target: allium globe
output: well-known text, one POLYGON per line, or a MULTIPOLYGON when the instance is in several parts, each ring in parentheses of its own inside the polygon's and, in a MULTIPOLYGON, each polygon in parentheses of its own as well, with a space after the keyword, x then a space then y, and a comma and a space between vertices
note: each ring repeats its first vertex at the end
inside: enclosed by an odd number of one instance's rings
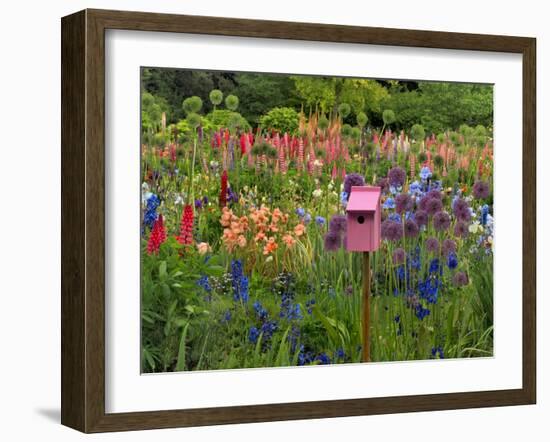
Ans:
MULTIPOLYGON (((434 228, 438 231, 442 231, 446 230, 450 227, 450 223, 451 223, 450 217, 447 212, 443 211, 440 211, 435 214, 433 218, 433 222, 434 228)), ((432 201, 434 201, 433 198, 432 201)))
POLYGON ((391 168, 388 174, 389 185, 397 187, 403 186, 405 182, 406 178, 406 174, 405 170, 398 166, 391 168))
POLYGON ((489 197, 490 193, 490 189, 489 184, 483 181, 478 181, 474 184, 473 189, 473 194, 475 198, 480 199, 485 199, 489 197))

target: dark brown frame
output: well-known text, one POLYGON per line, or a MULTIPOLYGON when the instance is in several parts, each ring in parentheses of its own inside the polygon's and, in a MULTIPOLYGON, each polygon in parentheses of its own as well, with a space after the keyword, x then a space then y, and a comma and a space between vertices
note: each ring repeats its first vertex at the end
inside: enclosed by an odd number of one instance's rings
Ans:
POLYGON ((62 398, 61 423, 84 432, 98 432, 331 417, 528 404, 536 402, 536 40, 532 38, 302 23, 99 10, 84 10, 62 19, 62 328, 62 398), (104 142, 105 134, 104 33, 106 29, 136 30, 368 44, 517 53, 523 56, 523 386, 519 389, 293 403, 109 414, 105 414, 105 306, 104 302, 105 198, 104 142))

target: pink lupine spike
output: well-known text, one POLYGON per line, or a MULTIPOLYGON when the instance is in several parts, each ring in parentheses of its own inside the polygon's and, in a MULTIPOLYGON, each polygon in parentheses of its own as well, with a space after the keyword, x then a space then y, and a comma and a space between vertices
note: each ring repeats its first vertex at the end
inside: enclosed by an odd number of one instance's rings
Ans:
POLYGON ((333 168, 331 173, 331 177, 334 181, 336 179, 337 175, 337 169, 335 164, 334 163, 333 168))

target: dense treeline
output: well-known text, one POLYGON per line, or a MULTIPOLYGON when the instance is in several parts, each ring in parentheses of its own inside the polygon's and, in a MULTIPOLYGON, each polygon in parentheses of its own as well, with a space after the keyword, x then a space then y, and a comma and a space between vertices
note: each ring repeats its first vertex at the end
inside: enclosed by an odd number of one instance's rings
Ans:
POLYGON ((165 113, 167 125, 181 123, 186 116, 182 104, 185 99, 194 96, 200 97, 203 102, 202 112, 212 119, 223 120, 239 115, 242 127, 256 127, 266 121, 272 122, 273 118, 283 119, 285 128, 294 129, 294 119, 298 112, 318 112, 327 116, 334 115, 342 105, 350 108, 343 122, 355 126, 359 115, 367 115, 368 126, 379 127, 384 125, 383 112, 392 110, 395 118, 388 126, 395 130, 408 129, 420 122, 428 134, 454 130, 463 124, 480 124, 486 127, 492 127, 493 109, 493 88, 489 85, 431 82, 390 81, 336 77, 319 77, 266 74, 242 73, 172 69, 144 68, 142 72, 142 121, 143 133, 153 134, 158 132, 162 124, 162 114, 165 113), (239 98, 234 109, 229 109, 223 100, 230 95, 239 98), (214 90, 218 90, 222 93, 219 105, 215 105, 209 94, 214 90), (267 116, 274 109, 276 115, 267 116))

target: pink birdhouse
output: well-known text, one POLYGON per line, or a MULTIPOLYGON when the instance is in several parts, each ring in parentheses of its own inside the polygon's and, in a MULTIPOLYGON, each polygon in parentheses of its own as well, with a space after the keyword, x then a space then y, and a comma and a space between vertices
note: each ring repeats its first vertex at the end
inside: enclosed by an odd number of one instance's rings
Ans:
POLYGON ((374 251, 379 248, 381 235, 381 188, 369 186, 352 186, 350 195, 346 210, 347 214, 347 234, 346 249, 349 251, 374 251))

